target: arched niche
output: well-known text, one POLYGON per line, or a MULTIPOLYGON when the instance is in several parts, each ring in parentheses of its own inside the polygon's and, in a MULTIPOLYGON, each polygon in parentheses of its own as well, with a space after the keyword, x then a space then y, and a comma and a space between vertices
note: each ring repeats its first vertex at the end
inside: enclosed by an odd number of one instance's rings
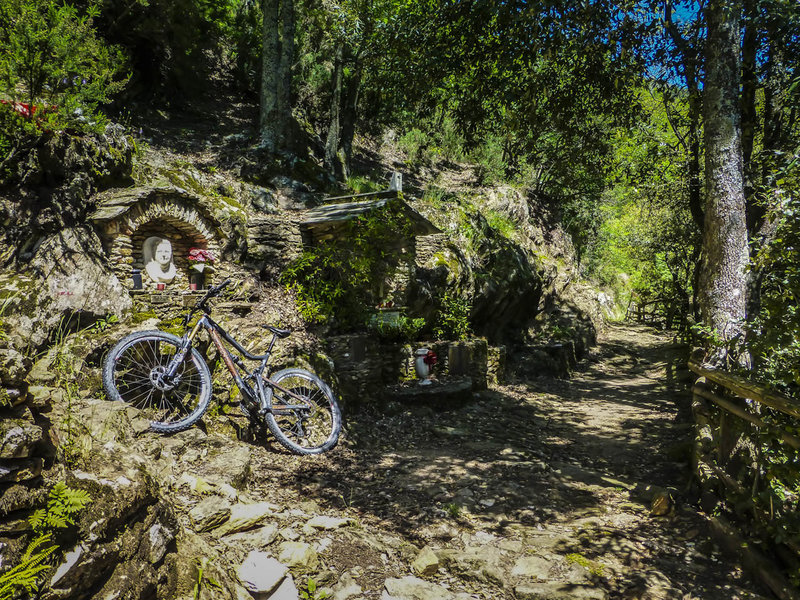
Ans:
MULTIPOLYGON (((189 288, 189 277, 191 262, 188 258, 190 248, 200 248, 209 251, 218 261, 223 241, 218 222, 201 200, 180 189, 149 188, 118 191, 103 198, 92 218, 101 235, 112 266, 120 280, 130 287, 134 286, 131 277, 134 268, 144 272, 143 247, 144 241, 152 236, 164 237, 172 243, 173 258, 177 271, 176 277, 167 285, 167 289, 185 290, 189 288)), ((144 289, 154 289, 156 284, 143 274, 144 289)))

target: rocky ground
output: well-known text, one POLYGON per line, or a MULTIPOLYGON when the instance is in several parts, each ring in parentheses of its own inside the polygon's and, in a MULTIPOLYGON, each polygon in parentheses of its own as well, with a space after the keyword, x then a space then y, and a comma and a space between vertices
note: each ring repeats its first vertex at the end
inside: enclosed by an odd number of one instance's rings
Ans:
POLYGON ((178 435, 164 437, 149 432, 133 410, 99 398, 76 398, 66 430, 64 411, 54 410, 55 429, 73 445, 72 469, 66 475, 71 485, 87 487, 96 499, 81 525, 83 537, 52 581, 51 598, 150 597, 125 589, 132 570, 161 598, 297 598, 298 589, 304 598, 428 600, 473 599, 760 599, 737 565, 722 556, 707 536, 705 519, 685 499, 691 436, 684 385, 685 350, 655 331, 633 326, 613 326, 571 380, 539 379, 495 387, 465 399, 463 406, 440 412, 424 406, 388 406, 388 411, 347 415, 346 435, 336 450, 318 458, 287 455, 275 444, 246 441, 252 432, 240 431, 238 442, 214 425, 219 416, 178 435), (114 556, 117 564, 86 592, 77 593, 95 566, 114 556), (112 535, 110 522, 125 517, 127 525, 112 535), (139 540, 132 551, 125 539, 133 533, 139 540))

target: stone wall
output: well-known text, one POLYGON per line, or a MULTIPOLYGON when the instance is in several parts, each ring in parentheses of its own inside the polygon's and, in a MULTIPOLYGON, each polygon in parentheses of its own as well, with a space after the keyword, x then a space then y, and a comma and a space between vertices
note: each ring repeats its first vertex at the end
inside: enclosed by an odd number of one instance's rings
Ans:
POLYGON ((245 261, 247 265, 261 272, 266 271, 271 271, 273 275, 277 274, 291 261, 301 254, 303 246, 299 222, 285 215, 267 215, 252 218, 247 222, 246 254, 245 261))
POLYGON ((460 342, 446 341, 417 342, 413 344, 384 342, 373 336, 361 335, 343 335, 328 338, 327 352, 334 362, 339 385, 339 393, 344 403, 349 406, 361 406, 371 404, 382 405, 390 395, 388 389, 399 384, 413 385, 417 380, 414 365, 414 351, 420 348, 428 348, 436 353, 438 361, 433 370, 435 377, 442 382, 453 380, 470 380, 472 390, 486 389, 488 383, 502 383, 505 378, 505 347, 490 347, 484 338, 460 342))

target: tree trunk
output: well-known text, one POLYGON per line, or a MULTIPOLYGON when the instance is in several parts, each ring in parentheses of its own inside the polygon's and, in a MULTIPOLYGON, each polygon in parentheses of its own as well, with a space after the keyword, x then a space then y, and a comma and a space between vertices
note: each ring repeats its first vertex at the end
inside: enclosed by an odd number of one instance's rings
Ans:
POLYGON ((745 0, 745 27, 742 46, 742 91, 741 104, 742 126, 742 150, 744 170, 744 185, 748 230, 751 236, 763 216, 763 212, 756 202, 756 193, 757 189, 752 161, 753 148, 758 118, 756 108, 756 95, 758 84, 756 73, 756 62, 759 38, 754 4, 754 0, 745 0))
POLYGON ((343 110, 341 117, 341 139, 339 143, 339 147, 341 151, 343 165, 343 174, 345 178, 349 175, 352 157, 352 148, 355 131, 361 82, 363 71, 363 63, 357 55, 354 72, 347 84, 347 90, 344 101, 343 110))
POLYGON ((282 124, 279 103, 280 44, 279 39, 279 7, 278 0, 263 0, 262 57, 262 71, 260 97, 259 130, 262 145, 270 151, 275 151, 280 141, 282 124))
MULTIPOLYGON (((706 201, 702 272, 699 297, 701 311, 705 324, 726 343, 742 334, 742 325, 746 315, 746 283, 745 270, 749 259, 744 195, 739 96, 740 3, 736 0, 711 0, 706 10, 708 33, 706 51, 706 78, 704 90, 706 201)), ((714 352, 713 360, 720 362, 728 357, 727 349, 719 348, 714 352)))
POLYGON ((294 43, 295 31, 295 11, 294 0, 282 0, 281 9, 282 30, 280 48, 280 71, 278 77, 278 102, 280 117, 283 124, 282 132, 285 132, 292 117, 292 84, 293 68, 295 57, 295 47, 294 43))
POLYGON ((330 124, 325 149, 325 167, 338 178, 341 179, 343 174, 342 166, 338 156, 341 129, 340 118, 342 96, 343 78, 343 45, 340 43, 337 47, 335 57, 333 87, 330 109, 330 124))

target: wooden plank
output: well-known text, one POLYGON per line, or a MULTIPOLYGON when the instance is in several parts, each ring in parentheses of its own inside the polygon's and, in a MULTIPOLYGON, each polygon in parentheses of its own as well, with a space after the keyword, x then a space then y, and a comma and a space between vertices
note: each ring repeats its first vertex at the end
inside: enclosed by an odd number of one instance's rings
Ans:
POLYGON ((342 201, 349 200, 373 198, 375 199, 397 197, 400 191, 389 189, 376 192, 370 192, 358 194, 324 198, 322 202, 342 201))
POLYGON ((767 424, 760 419, 748 413, 739 406, 708 391, 699 386, 694 386, 691 391, 697 395, 709 400, 715 403, 725 410, 747 421, 760 428, 766 428, 779 437, 789 445, 796 449, 800 449, 800 439, 767 424))
POLYGON ((724 387, 737 395, 747 399, 753 400, 792 416, 800 418, 800 402, 768 389, 764 386, 750 382, 739 376, 722 371, 705 368, 694 361, 689 361, 689 368, 697 374, 724 387))

